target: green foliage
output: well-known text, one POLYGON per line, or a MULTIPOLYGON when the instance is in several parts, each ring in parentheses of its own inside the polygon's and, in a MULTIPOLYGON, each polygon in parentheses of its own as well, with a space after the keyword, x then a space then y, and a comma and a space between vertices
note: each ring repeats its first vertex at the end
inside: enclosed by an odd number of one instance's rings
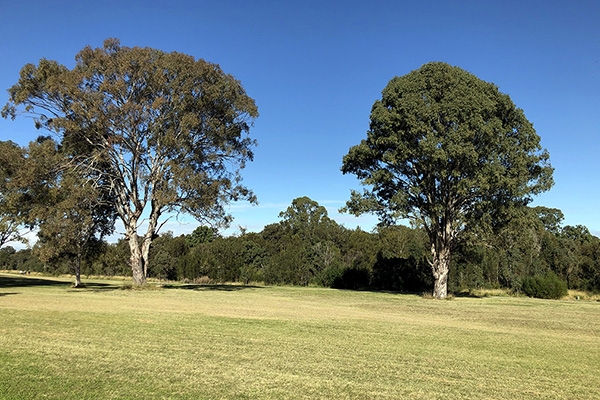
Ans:
POLYGON ((522 284, 522 290, 527 296, 544 299, 560 299, 568 294, 567 286, 566 282, 557 277, 552 271, 546 274, 547 275, 528 277, 524 278, 522 284))
POLYGON ((253 99, 248 96, 239 81, 222 71, 218 65, 177 52, 167 53, 149 48, 123 47, 117 39, 107 39, 102 48, 86 47, 77 54, 75 67, 71 70, 55 61, 41 59, 38 65, 28 64, 21 69, 19 81, 9 89, 9 100, 2 111, 2 116, 14 118, 21 113, 34 117, 35 125, 59 134, 61 146, 74 157, 74 164, 87 178, 96 173, 94 182, 100 182, 112 198, 129 240, 134 284, 143 284, 146 278, 150 245, 163 223, 159 218, 170 211, 188 213, 200 221, 209 221, 226 226, 231 220, 224 207, 228 202, 243 199, 255 202, 255 195, 242 184, 240 172, 253 157, 254 140, 248 136, 249 129, 258 112, 253 99), (148 215, 147 231, 138 236, 141 215, 148 215))
POLYGON ((39 259, 35 253, 30 249, 24 249, 17 251, 11 250, 10 246, 0 250, 1 254, 0 256, 3 263, 3 268, 10 270, 50 273, 53 272, 43 263, 39 259))
POLYGON ((415 259, 414 257, 404 258, 387 258, 379 255, 378 260, 373 267, 370 288, 378 290, 382 290, 397 291, 419 293, 429 291, 433 284, 431 274, 431 268, 425 259, 415 259))
POLYGON ((215 229, 207 226, 199 226, 190 234, 185 236, 187 244, 190 248, 203 243, 209 243, 213 241, 218 235, 215 229))
POLYGON ((343 243, 342 237, 346 234, 346 230, 328 217, 327 210, 316 202, 307 197, 301 197, 293 200, 291 205, 279 215, 283 220, 279 223, 266 226, 261 235, 265 250, 271 255, 265 263, 263 276, 266 283, 281 284, 308 285, 313 283, 320 284, 329 284, 333 278, 328 277, 341 267, 343 263, 342 249, 343 243))
MULTIPOLYGON (((177 280, 189 283, 261 282, 274 285, 311 285, 356 290, 384 290, 402 292, 422 292, 430 290, 433 284, 428 261, 428 239, 423 229, 400 226, 380 226, 373 232, 365 232, 359 229, 350 230, 333 223, 315 223, 294 230, 284 221, 266 226, 262 232, 229 237, 216 237, 212 240, 202 240, 193 246, 189 246, 189 235, 174 237, 171 232, 163 233, 154 240, 150 251, 149 276, 161 279, 177 280)), ((448 283, 450 291, 455 293, 481 289, 505 288, 519 293, 527 278, 552 272, 567 284, 569 288, 590 291, 600 291, 600 239, 590 235, 573 235, 573 228, 546 224, 538 208, 525 208, 513 213, 513 219, 494 232, 472 236, 455 249, 448 283)), ((126 240, 113 244, 94 242, 95 251, 88 251, 82 260, 81 269, 83 275, 127 275, 132 273, 128 264, 130 247, 126 240)), ((67 274, 72 271, 68 257, 57 257, 52 264, 44 263, 30 250, 15 251, 10 247, 0 250, 0 268, 67 274)), ((201 228, 197 231, 211 232, 210 228, 201 228)), ((576 232, 585 233, 585 229, 577 228, 576 232)))
POLYGON ((81 285, 80 279, 82 264, 95 256, 104 237, 112 233, 116 216, 112 198, 106 197, 107 192, 101 190, 91 177, 84 177, 73 169, 73 158, 62 149, 55 141, 48 137, 40 137, 37 141, 33 142, 24 150, 26 157, 18 172, 18 188, 23 197, 30 200, 19 202, 27 211, 26 223, 37 228, 38 239, 33 248, 40 259, 49 266, 55 267, 59 272, 66 264, 75 276, 75 286, 81 285))
POLYGON ((11 259, 14 254, 15 254, 16 250, 11 246, 7 246, 0 249, 0 269, 13 269, 11 264, 11 259))
POLYGON ((584 243, 578 248, 580 256, 580 261, 578 273, 580 274, 581 289, 598 292, 600 292, 600 239, 596 237, 592 237, 588 243, 584 243))
POLYGON ((148 276, 155 277, 162 279, 173 280, 177 279, 177 266, 178 260, 182 259, 189 253, 189 249, 185 235, 174 238, 172 232, 169 231, 162 234, 152 242, 149 259, 148 276))
POLYGON ((291 205, 285 211, 280 213, 278 217, 282 218, 281 224, 287 229, 312 243, 319 239, 331 225, 336 223, 329 218, 325 207, 321 206, 316 202, 305 196, 293 200, 291 205))
POLYGON ((119 239, 115 244, 104 244, 104 249, 100 254, 93 262, 91 268, 87 269, 84 266, 84 273, 101 276, 131 276, 131 267, 128 265, 130 257, 130 251, 128 242, 123 239, 119 239))
POLYGON ((23 195, 21 188, 19 174, 26 160, 24 150, 14 142, 10 141, 0 141, 0 248, 9 242, 16 241, 26 242, 23 236, 24 230, 24 226, 28 225, 27 211, 29 210, 29 202, 32 198, 23 195))
POLYGON ((561 210, 555 208, 551 208, 540 206, 532 208, 532 212, 536 214, 546 230, 551 233, 555 235, 559 234, 562 230, 561 226, 564 216, 561 210))
POLYGON ((361 193, 354 191, 344 210, 357 215, 367 212, 376 213, 384 224, 408 217, 429 234, 435 297, 444 297, 452 251, 467 231, 495 225, 505 220, 512 207, 527 204, 533 195, 549 189, 552 185, 552 172, 547 151, 541 148, 540 139, 522 111, 516 107, 508 96, 500 92, 495 85, 483 81, 462 69, 443 63, 430 63, 404 76, 393 78, 382 92, 382 99, 376 101, 372 108, 370 128, 365 139, 351 149, 343 159, 342 172, 356 175, 367 188, 361 193))
POLYGON ((343 289, 358 290, 371 289, 371 279, 369 270, 353 267, 348 267, 340 270, 331 283, 330 287, 338 289, 343 289))

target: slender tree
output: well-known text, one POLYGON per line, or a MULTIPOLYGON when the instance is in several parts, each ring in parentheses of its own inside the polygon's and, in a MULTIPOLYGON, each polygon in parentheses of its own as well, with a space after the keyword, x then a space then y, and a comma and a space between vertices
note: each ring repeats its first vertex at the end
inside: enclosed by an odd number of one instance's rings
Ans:
POLYGON ((199 220, 227 225, 230 220, 223 207, 230 201, 241 199, 256 201, 253 193, 241 184, 240 169, 253 158, 252 148, 256 143, 248 135, 251 123, 258 115, 256 105, 235 78, 223 72, 219 66, 181 53, 167 53, 150 48, 122 47, 117 39, 107 39, 102 48, 86 47, 77 54, 75 67, 70 69, 54 61, 42 59, 38 65, 28 64, 22 68, 18 83, 9 89, 9 100, 2 113, 4 117, 14 117, 21 112, 33 117, 37 126, 51 130, 60 136, 62 145, 70 149, 75 156, 72 169, 94 177, 114 196, 117 213, 125 228, 125 237, 129 242, 134 284, 142 285, 146 281, 150 243, 172 213, 186 212, 199 220), (137 234, 145 221, 145 233, 137 234))
POLYGON ((405 76, 393 78, 382 92, 382 98, 374 103, 367 137, 359 145, 352 147, 343 160, 342 172, 355 174, 367 188, 363 193, 354 191, 344 210, 357 215, 366 212, 375 212, 383 223, 391 223, 400 218, 409 218, 425 229, 430 241, 430 262, 434 279, 433 295, 437 298, 446 298, 451 255, 464 232, 477 225, 497 223, 508 218, 510 206, 528 204, 530 196, 548 190, 552 185, 552 172, 547 151, 541 148, 539 137, 521 109, 517 108, 506 94, 501 93, 495 85, 481 80, 460 68, 437 62, 427 64, 405 76))
POLYGON ((37 216, 38 240, 34 247, 35 252, 42 261, 49 263, 64 261, 68 262, 75 277, 75 287, 81 286, 81 269, 82 261, 97 250, 105 237, 113 232, 115 216, 113 204, 103 199, 103 192, 86 180, 82 180, 80 176, 72 173, 72 169, 66 168, 58 171, 54 178, 54 184, 48 188, 47 202, 43 204, 38 204, 33 210, 32 214, 37 216))

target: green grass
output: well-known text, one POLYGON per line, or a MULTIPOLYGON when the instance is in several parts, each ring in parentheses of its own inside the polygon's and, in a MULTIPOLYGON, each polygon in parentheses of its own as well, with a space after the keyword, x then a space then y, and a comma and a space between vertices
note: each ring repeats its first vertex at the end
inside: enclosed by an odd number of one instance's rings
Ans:
POLYGON ((0 274, 0 399, 405 399, 597 399, 600 385, 600 303, 588 301, 551 301, 509 297, 458 297, 448 301, 434 301, 419 296, 309 288, 181 285, 154 290, 122 290, 123 281, 85 281, 85 289, 70 288, 70 280, 0 274))

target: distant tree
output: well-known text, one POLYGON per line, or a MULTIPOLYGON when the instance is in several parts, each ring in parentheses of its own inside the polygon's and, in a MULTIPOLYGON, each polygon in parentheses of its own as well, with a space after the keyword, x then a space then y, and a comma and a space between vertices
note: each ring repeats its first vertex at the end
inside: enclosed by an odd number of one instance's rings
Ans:
POLYGON ((509 96, 501 93, 495 85, 483 81, 462 69, 443 63, 430 63, 404 76, 393 78, 382 92, 382 99, 376 101, 372 108, 370 127, 365 140, 353 147, 343 159, 342 172, 355 174, 368 189, 361 193, 354 191, 344 210, 357 215, 367 212, 377 213, 383 223, 392 223, 400 218, 409 218, 427 231, 430 244, 430 263, 434 279, 433 294, 435 298, 447 297, 447 283, 452 253, 464 232, 477 225, 498 223, 508 218, 513 205, 524 205, 530 201, 530 196, 548 190, 552 185, 552 172, 547 151, 541 148, 540 139, 522 111, 515 107, 509 96))
POLYGON ((582 225, 571 226, 567 225, 562 228, 558 233, 555 240, 558 242, 557 251, 561 256, 554 271, 566 280, 568 288, 571 289, 579 286, 583 274, 582 267, 585 262, 585 248, 594 242, 594 237, 590 232, 588 228, 582 225))
POLYGON ((343 264, 350 268, 365 270, 369 270, 375 264, 378 251, 379 238, 374 234, 364 231, 357 227, 355 230, 345 230, 339 244, 342 255, 342 260, 343 264))
POLYGON ((532 207, 532 211, 537 215, 539 219, 543 224, 545 229, 551 233, 555 235, 559 234, 561 232, 562 226, 561 226, 564 219, 564 215, 561 210, 554 208, 550 208, 542 206, 532 207))
POLYGON ((193 247, 199 244, 212 242, 217 236, 217 233, 215 229, 207 226, 199 226, 190 234, 185 237, 187 243, 189 247, 193 247))
POLYGON ((11 254, 8 262, 8 269, 26 271, 30 272, 30 271, 47 273, 50 272, 46 267, 33 252, 31 248, 25 248, 27 249, 22 249, 11 254))
POLYGON ((338 264, 341 259, 341 252, 334 240, 340 235, 341 229, 336 222, 329 218, 326 208, 320 205, 315 201, 305 196, 293 200, 291 205, 278 215, 282 220, 280 224, 286 237, 284 251, 271 260, 278 259, 278 265, 288 265, 293 272, 290 283, 309 284, 323 271, 338 264))
POLYGON ((252 148, 256 142, 247 136, 251 122, 258 114, 255 103, 245 92, 239 81, 222 71, 219 66, 181 53, 167 53, 150 48, 122 47, 117 39, 107 39, 102 48, 86 47, 76 55, 76 66, 72 70, 54 61, 42 59, 38 65, 28 64, 22 68, 18 83, 9 89, 9 101, 1 112, 4 117, 14 117, 21 112, 33 116, 36 126, 58 133, 62 144, 78 156, 74 163, 73 171, 84 171, 84 176, 91 176, 93 171, 114 198, 117 212, 125 227, 125 238, 129 241, 134 285, 142 285, 146 281, 150 243, 165 222, 164 215, 173 212, 189 213, 200 221, 214 221, 226 225, 231 220, 224 207, 229 201, 241 199, 256 201, 253 193, 241 184, 240 170, 253 157, 252 148), (137 235, 143 218, 147 218, 146 233, 137 235))
POLYGON ((586 226, 580 225, 573 226, 569 225, 563 227, 560 232, 560 236, 567 239, 573 240, 580 244, 588 243, 592 241, 593 237, 589 230, 586 226))
POLYGON ((320 205, 315 201, 305 196, 294 199, 289 207, 284 211, 279 214, 282 226, 290 230, 294 234, 298 234, 312 243, 320 237, 331 226, 336 223, 329 218, 326 208, 320 205))
POLYGON ((582 244, 580 248, 581 254, 581 274, 582 288, 591 291, 600 292, 600 238, 593 236, 590 241, 582 244))
POLYGON ((11 246, 6 246, 0 249, 0 267, 3 269, 12 269, 12 264, 11 260, 12 256, 16 253, 16 250, 11 246))
POLYGON ((183 235, 174 238, 171 230, 163 233, 156 239, 152 243, 149 259, 149 276, 159 277, 157 278, 171 280, 176 279, 176 269, 178 260, 183 259, 189 252, 189 247, 185 236, 183 235))
POLYGON ((97 275, 118 276, 128 276, 131 272, 131 268, 129 265, 130 256, 129 245, 127 241, 123 239, 119 239, 117 243, 109 244, 104 244, 103 248, 98 257, 94 259, 91 269, 93 273, 97 275))

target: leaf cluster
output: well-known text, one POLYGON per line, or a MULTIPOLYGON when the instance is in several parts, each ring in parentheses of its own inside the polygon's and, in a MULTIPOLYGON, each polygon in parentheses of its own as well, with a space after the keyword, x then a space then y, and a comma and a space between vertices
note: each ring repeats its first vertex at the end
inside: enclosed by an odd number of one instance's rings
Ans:
POLYGON ((78 157, 75 161, 81 170, 94 171, 117 200, 118 212, 126 224, 138 219, 146 205, 151 205, 158 215, 169 210, 187 212, 199 219, 227 219, 223 205, 229 200, 246 199, 255 201, 252 192, 240 184, 239 170, 253 157, 252 148, 256 143, 247 134, 253 119, 258 116, 256 105, 235 78, 223 72, 218 65, 177 52, 167 53, 150 48, 124 47, 115 39, 107 39, 102 48, 86 47, 76 55, 76 67, 69 69, 53 61, 41 60, 38 65, 29 64, 22 68, 18 83, 9 89, 10 100, 1 113, 5 117, 15 117, 19 112, 33 117, 37 126, 59 133, 63 147, 78 157))
POLYGON ((515 204, 522 205, 530 202, 530 196, 549 189, 552 184, 552 172, 547 151, 541 148, 540 139, 522 111, 516 107, 508 96, 500 92, 495 85, 483 81, 462 69, 442 63, 430 63, 406 75, 392 79, 383 91, 381 100, 377 100, 372 108, 370 128, 365 139, 359 145, 352 147, 343 160, 342 172, 355 174, 368 189, 361 193, 354 191, 344 210, 356 214, 373 211, 385 222, 392 222, 400 218, 410 218, 431 231, 440 231, 448 225, 453 232, 462 232, 468 225, 484 219, 501 220, 503 210, 515 204))

